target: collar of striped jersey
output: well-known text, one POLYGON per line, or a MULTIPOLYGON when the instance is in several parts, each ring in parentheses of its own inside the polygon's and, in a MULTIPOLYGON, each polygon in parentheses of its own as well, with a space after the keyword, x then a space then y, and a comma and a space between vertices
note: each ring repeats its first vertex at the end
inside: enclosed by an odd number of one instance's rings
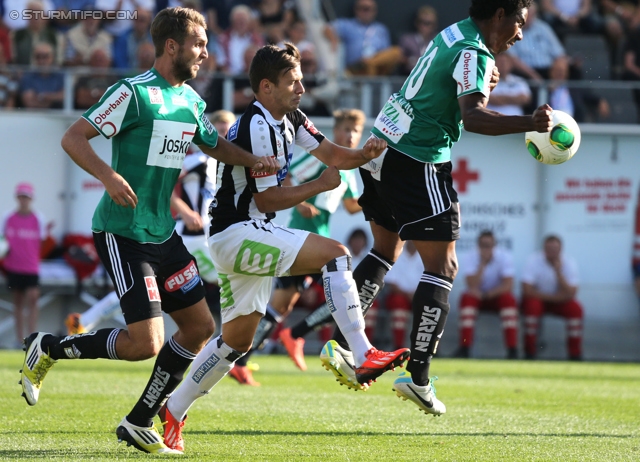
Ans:
POLYGON ((254 104, 260 108, 264 115, 268 123, 274 127, 280 129, 286 117, 281 120, 279 120, 275 119, 272 115, 259 101, 255 100, 253 104, 254 104))

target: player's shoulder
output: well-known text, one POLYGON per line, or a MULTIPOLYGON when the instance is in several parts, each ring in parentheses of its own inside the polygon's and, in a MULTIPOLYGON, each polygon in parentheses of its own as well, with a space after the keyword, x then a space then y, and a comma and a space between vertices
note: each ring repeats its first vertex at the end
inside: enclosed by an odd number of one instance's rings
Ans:
POLYGON ((155 83, 159 83, 160 81, 159 77, 155 73, 149 70, 136 76, 122 79, 116 83, 124 83, 129 86, 133 88, 144 86, 151 86, 155 83))
POLYGON ((475 49, 487 54, 492 55, 482 40, 481 33, 470 17, 451 25, 442 30, 436 38, 443 43, 447 48, 456 53, 463 49, 475 49))
POLYGON ((199 103, 204 103, 203 99, 192 86, 186 83, 184 84, 185 92, 185 97, 186 97, 199 103))

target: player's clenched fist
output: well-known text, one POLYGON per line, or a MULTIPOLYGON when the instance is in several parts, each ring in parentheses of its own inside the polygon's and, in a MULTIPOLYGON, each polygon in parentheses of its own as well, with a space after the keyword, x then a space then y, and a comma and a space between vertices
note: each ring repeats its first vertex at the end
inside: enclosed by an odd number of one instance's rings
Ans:
POLYGON ((330 166, 324 170, 318 180, 321 181, 327 191, 334 189, 340 185, 341 181, 341 177, 338 168, 335 166, 330 166))
POLYGON ((268 174, 272 174, 276 173, 280 168, 279 162, 277 161, 276 157, 272 156, 264 156, 259 158, 259 159, 252 168, 253 171, 258 172, 263 172, 268 174))
POLYGON ((535 131, 542 133, 551 131, 553 125, 552 122, 552 118, 551 114, 553 110, 548 104, 543 104, 535 110, 532 116, 535 131))
POLYGON ((496 86, 497 86, 499 82, 500 74, 499 70, 497 66, 493 66, 492 72, 489 84, 489 91, 493 91, 496 86))
POLYGON ((362 154, 365 159, 370 160, 374 159, 380 156, 387 147, 387 141, 371 136, 366 142, 362 149, 362 154))

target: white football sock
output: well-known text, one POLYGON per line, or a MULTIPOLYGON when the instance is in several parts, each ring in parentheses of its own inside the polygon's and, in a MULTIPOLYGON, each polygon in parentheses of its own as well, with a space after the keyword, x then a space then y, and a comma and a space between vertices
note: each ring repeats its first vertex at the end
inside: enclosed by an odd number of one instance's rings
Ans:
POLYGON ((360 366, 366 359, 365 354, 373 347, 364 333, 365 323, 360 303, 356 285, 349 267, 350 257, 346 255, 335 259, 322 268, 324 289, 328 307, 337 325, 347 341, 353 354, 356 367, 360 366))
POLYGON ((231 369, 236 360, 245 354, 236 351, 223 342, 220 335, 209 342, 193 361, 189 375, 180 385, 170 397, 167 403, 167 407, 173 416, 180 421, 183 420, 192 404, 199 398, 206 395, 231 369))

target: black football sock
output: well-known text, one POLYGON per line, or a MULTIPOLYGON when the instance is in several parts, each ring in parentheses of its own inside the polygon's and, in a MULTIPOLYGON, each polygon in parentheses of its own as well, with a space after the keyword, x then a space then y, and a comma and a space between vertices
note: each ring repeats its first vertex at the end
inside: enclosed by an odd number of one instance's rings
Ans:
POLYGON ((328 323, 333 321, 333 318, 326 302, 325 302, 291 328, 291 336, 295 339, 305 337, 310 332, 323 326, 328 323))
POLYGON ((437 350, 438 345, 443 333, 449 311, 449 296, 453 283, 453 279, 437 274, 424 272, 414 295, 412 303, 413 319, 413 325, 411 335, 411 356, 407 366, 407 371, 411 373, 413 382, 417 385, 424 386, 428 384, 430 363, 437 350))
POLYGON ((91 332, 67 336, 56 336, 50 335, 43 337, 42 345, 45 350, 48 348, 50 357, 55 360, 64 359, 98 359, 98 358, 118 360, 119 359, 116 353, 116 340, 121 330, 116 328, 106 328, 91 332))
MULTIPOLYGON (((381 291, 384 286, 384 278, 395 262, 390 261, 374 250, 372 248, 369 253, 360 263, 353 272, 353 277, 356 283, 358 290, 361 307, 364 317, 377 296, 381 291)), ((332 338, 339 343, 341 347, 349 350, 348 344, 339 329, 336 327, 332 338)))
POLYGON ((157 357, 154 365, 153 372, 139 400, 127 417, 129 423, 143 427, 149 427, 153 425, 153 419, 166 399, 175 389, 182 380, 186 371, 194 360, 196 355, 178 344, 172 337, 162 348, 157 357))

